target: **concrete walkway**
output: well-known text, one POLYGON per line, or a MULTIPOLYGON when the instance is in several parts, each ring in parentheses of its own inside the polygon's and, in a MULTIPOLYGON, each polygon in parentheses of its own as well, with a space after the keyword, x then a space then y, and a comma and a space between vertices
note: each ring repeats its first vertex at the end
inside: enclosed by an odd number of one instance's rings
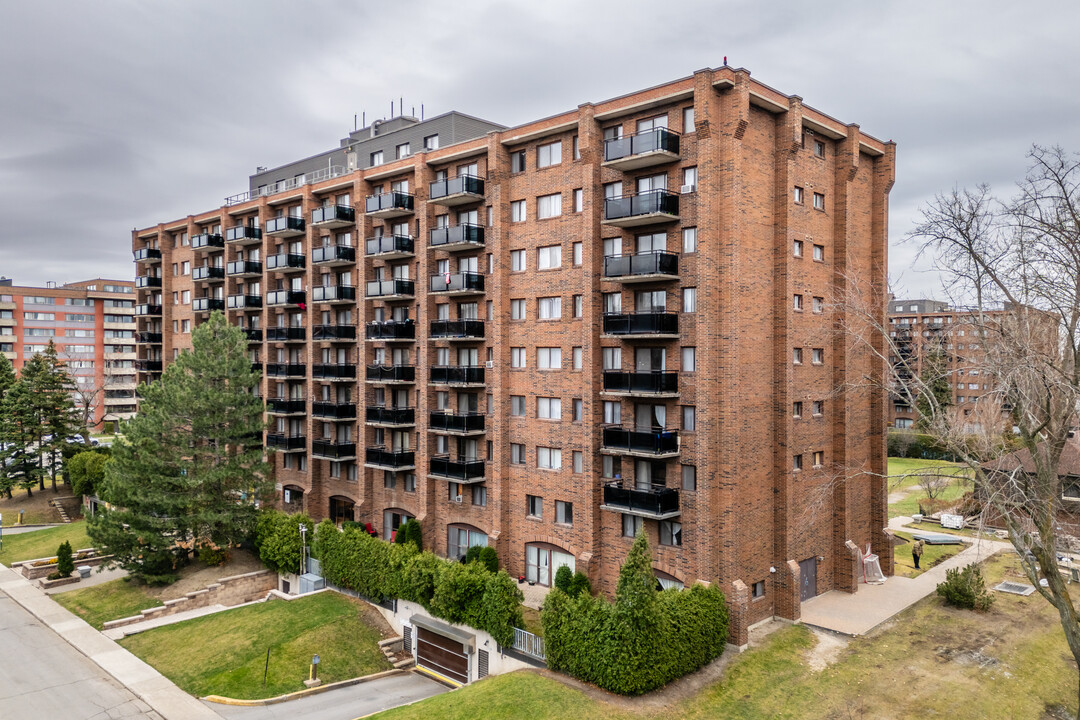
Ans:
MULTIPOLYGON (((78 590, 98 585, 125 577, 129 574, 124 570, 117 568, 110 569, 99 572, 98 567, 94 567, 89 578, 80 579, 79 582, 67 585, 61 585, 43 590, 47 595, 54 595, 66 592, 78 590)), ((77 561, 75 565, 80 565, 77 561)))
MULTIPOLYGON (((883 585, 860 584, 855 595, 839 591, 831 591, 802 603, 801 621, 807 625, 853 636, 863 635, 928 595, 935 593, 937 584, 945 580, 946 570, 962 567, 970 563, 983 560, 999 552, 1013 550, 1010 543, 964 537, 973 543, 963 551, 914 578, 889 577, 883 585)), ((909 516, 890 519, 889 528, 895 530, 904 530, 903 526, 913 521, 909 516)))
POLYGON ((226 607, 220 604, 215 604, 209 606, 181 612, 166 616, 143 621, 124 626, 102 631, 103 635, 113 640, 119 640, 124 637, 156 628, 181 622, 241 606, 226 607))
POLYGON ((56 527, 63 524, 61 523, 57 524, 46 524, 21 526, 17 525, 11 526, 3 526, 3 536, 15 535, 56 527))

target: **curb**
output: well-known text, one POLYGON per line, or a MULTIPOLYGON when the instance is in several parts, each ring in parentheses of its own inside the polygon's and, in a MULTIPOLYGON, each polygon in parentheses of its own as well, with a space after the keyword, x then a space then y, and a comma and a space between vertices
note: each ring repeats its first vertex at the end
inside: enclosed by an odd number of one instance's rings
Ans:
POLYGON ((265 699, 238 699, 215 695, 206 696, 201 699, 207 702, 235 706, 264 706, 278 704, 344 687, 360 684, 390 676, 407 674, 409 671, 393 669, 366 676, 354 678, 265 699))

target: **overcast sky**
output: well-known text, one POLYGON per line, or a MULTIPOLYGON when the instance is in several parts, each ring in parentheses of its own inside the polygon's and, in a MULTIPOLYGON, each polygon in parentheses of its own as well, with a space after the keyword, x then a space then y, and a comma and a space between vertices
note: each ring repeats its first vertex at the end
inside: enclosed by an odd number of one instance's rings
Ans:
POLYGON ((1080 151, 1080 55, 1076 38, 1080 2, 834 0, 828 3, 715 0, 668 2, 400 0, 391 3, 297 0, 72 1, 16 2, 0 3, 0 273, 28 286, 96 277, 132 278, 130 230, 220 206, 224 197, 247 189, 247 177, 258 166, 274 166, 331 148, 353 127, 353 114, 388 115, 391 100, 404 96, 406 108, 423 104, 428 117, 453 109, 511 126, 668 81, 723 62, 750 70, 752 76, 876 137, 898 142, 897 181, 891 195, 890 266, 894 287, 907 294, 936 294, 936 276, 910 266, 914 249, 901 242, 924 202, 938 192, 984 181, 1006 196, 1026 166, 1025 152, 1034 141, 1080 151))

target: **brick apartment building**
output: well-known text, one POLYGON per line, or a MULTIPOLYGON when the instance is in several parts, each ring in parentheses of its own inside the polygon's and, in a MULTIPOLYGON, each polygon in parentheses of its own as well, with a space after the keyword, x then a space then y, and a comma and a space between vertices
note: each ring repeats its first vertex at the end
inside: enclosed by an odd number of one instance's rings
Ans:
POLYGON ((96 429, 129 417, 135 412, 136 399, 134 284, 130 281, 97 279, 45 287, 16 286, 11 279, 0 278, 0 350, 11 360, 18 371, 32 355, 44 350, 51 339, 55 343, 60 358, 65 361, 78 390, 75 394, 76 404, 89 404, 96 429))
POLYGON ((216 208, 134 232, 140 377, 151 380, 190 340, 190 328, 217 308, 247 330, 253 362, 261 364, 280 503, 316 516, 367 522, 384 538, 409 516, 420 519, 428 548, 455 557, 473 543, 493 545, 508 571, 547 586, 562 563, 586 572, 598 588, 611 593, 632 537, 642 527, 651 537, 658 580, 666 586, 719 581, 733 606, 733 641, 744 644, 748 625, 773 616, 798 619, 801 599, 832 589, 856 590, 859 547, 873 546, 891 574, 884 481, 886 394, 872 390, 833 391, 851 377, 883 376, 884 366, 831 331, 843 318, 823 298, 845 290, 848 276, 885 282, 888 197, 894 174, 894 147, 752 79, 745 70, 724 67, 508 129, 456 113, 425 121, 401 117, 354 132, 332 151, 251 177, 250 189, 216 208))

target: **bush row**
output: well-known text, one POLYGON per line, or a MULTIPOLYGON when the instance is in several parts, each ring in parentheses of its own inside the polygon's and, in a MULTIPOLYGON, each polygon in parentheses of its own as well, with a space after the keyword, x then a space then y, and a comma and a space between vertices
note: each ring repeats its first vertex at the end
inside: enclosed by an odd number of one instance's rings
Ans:
POLYGON ((299 529, 301 523, 306 526, 309 537, 313 537, 314 526, 310 517, 302 513, 289 515, 279 510, 265 509, 260 512, 256 525, 255 543, 260 559, 266 567, 275 572, 295 573, 299 572, 302 556, 302 541, 299 529))

